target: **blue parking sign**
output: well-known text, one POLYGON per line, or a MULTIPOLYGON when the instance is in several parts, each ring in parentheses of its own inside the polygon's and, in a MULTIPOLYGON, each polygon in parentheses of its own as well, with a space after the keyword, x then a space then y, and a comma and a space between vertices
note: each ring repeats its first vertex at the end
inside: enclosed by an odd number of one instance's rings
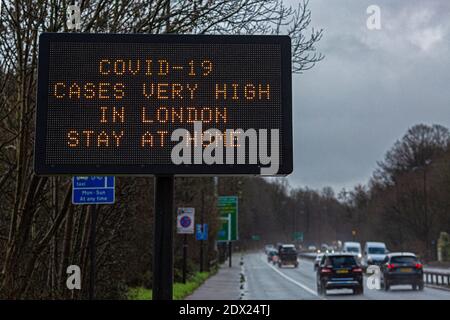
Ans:
POLYGON ((196 227, 196 240, 207 240, 208 238, 208 225, 206 224, 197 224, 196 227))
POLYGON ((80 176, 76 177, 73 177, 72 184, 72 204, 113 204, 115 201, 115 177, 111 176, 85 176, 80 176))

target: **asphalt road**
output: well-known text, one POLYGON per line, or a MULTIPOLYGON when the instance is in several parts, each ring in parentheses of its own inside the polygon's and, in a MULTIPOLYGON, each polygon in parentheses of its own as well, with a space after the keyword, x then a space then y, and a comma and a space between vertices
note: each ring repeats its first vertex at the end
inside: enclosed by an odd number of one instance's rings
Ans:
POLYGON ((254 300, 269 300, 267 299, 282 300, 317 299, 353 299, 386 300, 450 300, 450 291, 430 288, 426 288, 422 291, 412 291, 410 286, 393 286, 390 291, 386 292, 382 290, 370 290, 365 286, 364 295, 353 295, 351 290, 330 290, 327 295, 322 297, 317 295, 316 286, 316 275, 313 269, 313 262, 310 260, 300 259, 300 263, 298 268, 279 268, 268 263, 266 257, 263 253, 249 253, 244 256, 244 267, 246 280, 243 299, 254 300))

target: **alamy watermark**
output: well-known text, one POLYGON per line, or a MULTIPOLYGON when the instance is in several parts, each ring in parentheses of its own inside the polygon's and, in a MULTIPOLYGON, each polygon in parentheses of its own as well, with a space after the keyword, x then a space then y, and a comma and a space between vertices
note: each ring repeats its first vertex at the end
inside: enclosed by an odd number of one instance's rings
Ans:
POLYGON ((69 275, 66 281, 66 285, 69 290, 75 290, 73 289, 81 290, 81 270, 79 266, 77 265, 71 265, 67 267, 66 272, 69 275))
POLYGON ((366 12, 369 16, 366 21, 366 25, 369 30, 381 30, 381 8, 377 5, 369 5, 371 6, 367 7, 366 12))
POLYGON ((368 275, 366 282, 367 288, 373 290, 380 290, 381 288, 381 270, 379 266, 375 265, 372 265, 368 266, 366 271, 368 275))
POLYGON ((77 5, 70 5, 68 6, 67 7, 67 28, 70 30, 80 30, 81 28, 81 14, 80 7, 77 5))
POLYGON ((279 129, 248 129, 244 131, 243 129, 226 129, 224 133, 218 129, 213 128, 203 131, 201 121, 194 121, 194 130, 192 134, 189 130, 183 128, 179 128, 173 131, 171 137, 171 141, 179 142, 173 148, 171 154, 171 159, 172 163, 177 165, 184 164, 205 164, 210 165, 214 164, 225 165, 242 164, 261 165, 261 175, 277 175, 279 168, 279 129))

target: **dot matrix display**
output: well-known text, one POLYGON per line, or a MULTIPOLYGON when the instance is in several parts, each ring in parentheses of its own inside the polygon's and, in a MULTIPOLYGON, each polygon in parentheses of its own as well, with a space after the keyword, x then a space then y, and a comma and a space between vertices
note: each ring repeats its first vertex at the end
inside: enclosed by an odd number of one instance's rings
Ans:
POLYGON ((218 36, 51 34, 41 34, 40 43, 35 169, 38 174, 249 174, 259 174, 260 164, 188 164, 174 165, 171 160, 171 149, 180 142, 170 140, 172 132, 180 127, 193 132, 194 121, 201 121, 203 131, 214 127, 223 133, 223 142, 232 141, 226 134, 226 129, 268 129, 278 129, 280 134, 279 160, 280 166, 279 175, 292 172, 291 75, 290 38, 281 36, 218 36))

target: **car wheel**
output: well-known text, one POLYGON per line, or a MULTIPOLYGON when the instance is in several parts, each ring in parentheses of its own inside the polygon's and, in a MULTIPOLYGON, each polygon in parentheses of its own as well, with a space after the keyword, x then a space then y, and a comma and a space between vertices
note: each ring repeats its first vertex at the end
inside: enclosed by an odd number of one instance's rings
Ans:
POLYGON ((353 288, 353 294, 356 295, 360 295, 362 294, 362 290, 364 290, 360 287, 355 287, 357 288, 353 288))
POLYGON ((319 296, 323 296, 325 293, 325 291, 322 285, 321 284, 317 284, 317 291, 319 296))
POLYGON ((385 291, 389 291, 390 286, 387 280, 385 278, 383 286, 385 291))

